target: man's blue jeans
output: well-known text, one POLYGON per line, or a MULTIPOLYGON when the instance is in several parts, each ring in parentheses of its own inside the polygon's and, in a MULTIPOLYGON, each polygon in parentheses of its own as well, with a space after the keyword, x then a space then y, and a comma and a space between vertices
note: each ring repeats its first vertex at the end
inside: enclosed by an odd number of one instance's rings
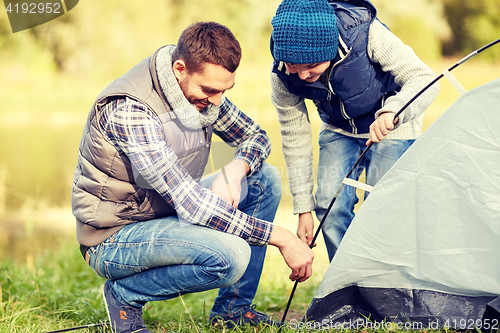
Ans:
MULTIPOLYGON (((200 226, 183 223, 174 215, 162 218, 130 224, 121 229, 103 243, 89 249, 91 267, 97 274, 110 280, 110 286, 116 298, 125 305, 141 307, 147 302, 171 299, 183 294, 203 291, 216 288, 221 288, 213 306, 212 315, 238 314, 239 310, 251 304, 259 283, 266 251, 266 247, 250 246, 239 237, 200 226)), ((242 189, 242 197, 238 208, 249 215, 269 221, 273 221, 281 196, 281 182, 278 170, 265 162, 262 169, 246 180, 246 189, 242 189)), ((201 181, 203 187, 209 188, 216 175, 201 181)))
MULTIPOLYGON (((367 139, 359 139, 350 137, 328 130, 324 130, 320 133, 319 142, 320 150, 317 177, 316 206, 315 210, 318 220, 322 220, 331 201, 340 187, 343 180, 365 148, 367 139)), ((364 169, 366 173, 366 183, 372 186, 384 175, 412 144, 415 140, 391 140, 385 139, 379 143, 374 143, 350 178, 357 180, 364 169)), ((322 231, 329 257, 331 261, 339 246, 342 239, 354 217, 354 207, 358 200, 355 187, 344 185, 324 223, 322 231)))

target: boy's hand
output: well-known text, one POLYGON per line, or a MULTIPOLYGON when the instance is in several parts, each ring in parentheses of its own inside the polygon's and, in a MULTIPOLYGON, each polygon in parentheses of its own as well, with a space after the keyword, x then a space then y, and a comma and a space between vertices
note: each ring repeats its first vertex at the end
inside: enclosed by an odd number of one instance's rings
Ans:
MULTIPOLYGON (((394 127, 394 118, 395 114, 391 112, 385 112, 378 117, 370 126, 369 135, 369 139, 366 143, 367 146, 371 144, 372 142, 377 143, 381 142, 394 127)), ((395 122, 397 123, 399 119, 395 122)))
MULTIPOLYGON (((309 246, 311 247, 311 243, 314 236, 314 220, 311 212, 306 212, 308 213, 303 213, 299 215, 299 220, 297 232, 297 235, 299 238, 301 240, 309 246)), ((314 243, 313 247, 316 245, 314 243)))

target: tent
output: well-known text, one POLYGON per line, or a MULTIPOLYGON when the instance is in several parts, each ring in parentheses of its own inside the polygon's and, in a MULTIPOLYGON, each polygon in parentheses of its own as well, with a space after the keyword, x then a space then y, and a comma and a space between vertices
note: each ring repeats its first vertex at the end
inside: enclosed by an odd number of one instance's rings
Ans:
POLYGON ((313 300, 308 308, 305 319, 310 328, 395 328, 410 329, 435 328, 496 330, 500 328, 500 90, 499 79, 465 93, 438 119, 434 122, 376 185, 354 219, 326 273, 313 300))

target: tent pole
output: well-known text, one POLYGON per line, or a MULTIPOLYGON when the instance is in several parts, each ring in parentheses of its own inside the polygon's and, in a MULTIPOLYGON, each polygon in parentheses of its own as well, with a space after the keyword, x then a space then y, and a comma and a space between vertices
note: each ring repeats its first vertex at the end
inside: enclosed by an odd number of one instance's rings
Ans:
MULTIPOLYGON (((310 248, 312 248, 316 240, 331 209, 343 187, 344 183, 341 184, 335 195, 332 199, 318 227, 310 244, 310 248)), ((394 119, 397 121, 398 116, 412 103, 428 89, 445 75, 443 72, 422 89, 405 104, 395 115, 394 119)), ((481 52, 500 42, 500 38, 472 52, 460 60, 444 72, 449 72, 481 52)), ((348 173, 345 178, 349 178, 352 174, 368 151, 372 146, 374 142, 371 142, 364 150, 358 158, 353 166, 348 173)), ((285 324, 287 314, 299 281, 297 280, 294 285, 284 312, 281 322, 285 324)), ((278 332, 281 332, 281 326, 278 332)))
POLYGON ((81 326, 69 328, 59 330, 44 332, 47 333, 54 333, 65 332, 83 329, 88 328, 99 327, 103 327, 109 325, 109 323, 105 322, 107 323, 92 324, 81 326))

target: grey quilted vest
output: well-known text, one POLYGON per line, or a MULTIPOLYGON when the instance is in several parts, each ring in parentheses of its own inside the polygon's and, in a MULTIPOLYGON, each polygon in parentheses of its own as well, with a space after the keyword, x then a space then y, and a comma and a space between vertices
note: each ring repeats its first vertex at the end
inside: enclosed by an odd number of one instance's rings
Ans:
POLYGON ((94 246, 102 242, 127 224, 175 214, 174 208, 169 204, 154 190, 149 187, 141 176, 134 170, 128 157, 117 150, 102 131, 98 121, 103 106, 113 98, 127 96, 142 103, 155 112, 162 122, 167 144, 176 154, 180 162, 195 181, 200 181, 207 163, 211 144, 212 126, 197 130, 191 130, 184 127, 172 112, 160 87, 155 68, 155 58, 158 51, 152 56, 145 59, 105 88, 97 98, 89 114, 80 143, 78 161, 74 177, 72 196, 72 209, 77 221, 77 238, 80 244, 87 246, 94 246))

